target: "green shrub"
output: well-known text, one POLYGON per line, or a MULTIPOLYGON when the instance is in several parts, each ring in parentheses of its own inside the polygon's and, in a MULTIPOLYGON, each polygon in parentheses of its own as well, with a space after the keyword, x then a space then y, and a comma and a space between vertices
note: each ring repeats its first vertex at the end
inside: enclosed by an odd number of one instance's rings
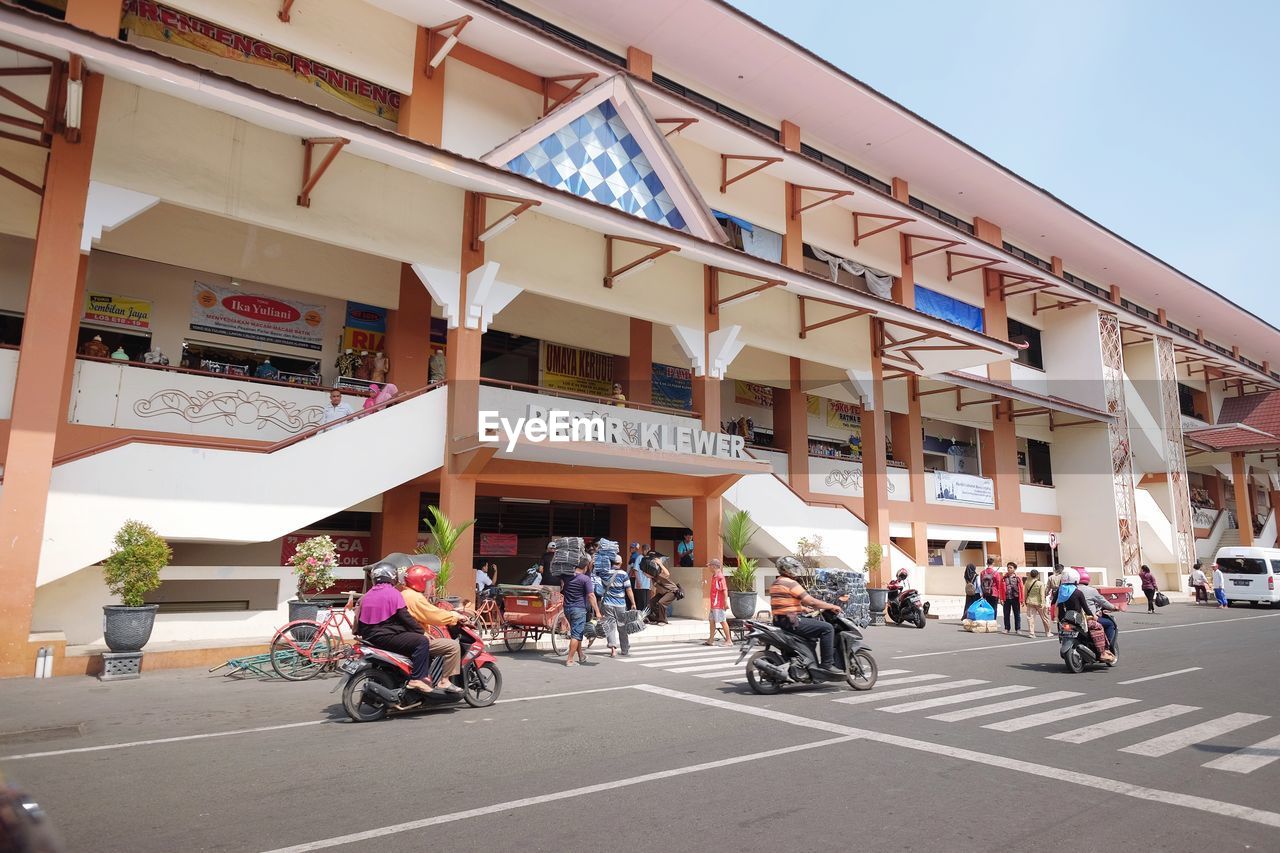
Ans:
POLYGON ((160 571, 172 559, 172 552, 166 541, 151 527, 137 520, 127 520, 114 537, 111 554, 103 563, 104 578, 109 591, 120 599, 123 605, 135 607, 144 605, 146 593, 160 586, 160 571))

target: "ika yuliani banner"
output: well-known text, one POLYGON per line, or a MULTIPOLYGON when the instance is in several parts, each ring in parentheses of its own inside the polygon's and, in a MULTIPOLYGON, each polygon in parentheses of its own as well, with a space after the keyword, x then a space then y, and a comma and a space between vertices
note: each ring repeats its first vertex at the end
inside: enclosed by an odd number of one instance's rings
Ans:
POLYGON ((166 42, 224 58, 289 72, 309 83, 358 108, 392 122, 398 119, 401 96, 398 92, 267 43, 248 35, 227 29, 209 21, 145 0, 127 0, 122 27, 143 37, 166 42))
POLYGON ((190 329, 194 330, 319 351, 322 347, 325 307, 245 292, 235 288, 194 282, 190 329))

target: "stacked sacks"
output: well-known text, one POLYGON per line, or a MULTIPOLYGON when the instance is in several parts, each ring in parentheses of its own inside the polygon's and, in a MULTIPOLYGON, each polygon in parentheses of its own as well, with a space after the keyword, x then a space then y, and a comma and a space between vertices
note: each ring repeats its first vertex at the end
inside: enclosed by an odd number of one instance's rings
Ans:
POLYGON ((857 571, 832 569, 817 569, 809 590, 811 595, 820 600, 841 606, 844 615, 861 628, 867 627, 871 622, 870 607, 865 575, 857 571))
POLYGON ((556 576, 574 575, 579 561, 584 553, 584 545, 582 537, 561 537, 553 540, 554 552, 551 563, 551 575, 556 576))
POLYGON ((613 557, 620 555, 618 542, 601 537, 597 542, 597 548, 594 560, 593 570, 597 575, 605 576, 611 571, 613 557))

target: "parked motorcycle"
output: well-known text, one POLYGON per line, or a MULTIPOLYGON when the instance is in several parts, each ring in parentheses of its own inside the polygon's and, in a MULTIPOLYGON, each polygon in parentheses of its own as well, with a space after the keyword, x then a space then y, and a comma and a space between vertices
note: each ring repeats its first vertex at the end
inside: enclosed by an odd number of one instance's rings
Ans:
MULTIPOLYGON (((777 694, 787 683, 811 684, 827 682, 820 668, 815 643, 767 622, 747 620, 748 633, 737 661, 739 665, 750 654, 746 664, 746 675, 750 688, 757 693, 767 695, 777 694)), ((845 614, 822 610, 817 616, 829 622, 835 629, 836 652, 849 686, 856 690, 868 690, 875 684, 878 672, 877 664, 856 625, 845 614)))
MULTIPOLYGON (((436 690, 426 694, 406 687, 413 664, 408 657, 361 643, 357 645, 352 655, 339 662, 338 668, 346 677, 341 683, 344 709, 354 722, 370 722, 382 719, 391 711, 402 712, 464 701, 472 707, 488 707, 498 700, 503 681, 494 657, 488 652, 482 639, 469 625, 458 625, 456 637, 462 645, 461 671, 451 680, 464 691, 458 695, 436 690)), ((432 661, 430 675, 433 684, 440 680, 444 661, 437 657, 432 661)))
POLYGON ((1101 664, 1111 667, 1118 663, 1119 652, 1118 648, 1119 634, 1118 631, 1111 650, 1116 657, 1115 661, 1105 662, 1101 660, 1099 652, 1095 649, 1088 629, 1085 616, 1075 609, 1059 614, 1060 655, 1070 672, 1075 673, 1083 672, 1086 667, 1101 664))
POLYGON ((930 606, 929 602, 922 602, 920 594, 917 590, 907 587, 906 578, 896 578, 888 584, 887 607, 886 615, 892 622, 900 624, 912 624, 919 629, 924 629, 930 606))

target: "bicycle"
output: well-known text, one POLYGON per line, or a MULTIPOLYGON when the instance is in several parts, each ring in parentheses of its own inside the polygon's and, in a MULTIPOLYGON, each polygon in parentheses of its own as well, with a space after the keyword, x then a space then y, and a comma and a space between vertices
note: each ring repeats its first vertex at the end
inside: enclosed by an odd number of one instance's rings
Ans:
POLYGON ((349 650, 343 635, 343 625, 353 637, 355 630, 352 614, 353 603, 357 593, 349 592, 346 604, 341 608, 328 608, 323 621, 302 619, 289 622, 275 633, 270 644, 270 661, 275 674, 288 681, 305 681, 334 666, 349 650))
POLYGON ((496 640, 503 635, 503 618, 501 610, 495 598, 486 598, 479 603, 472 613, 472 620, 476 626, 477 631, 484 640, 496 640))

